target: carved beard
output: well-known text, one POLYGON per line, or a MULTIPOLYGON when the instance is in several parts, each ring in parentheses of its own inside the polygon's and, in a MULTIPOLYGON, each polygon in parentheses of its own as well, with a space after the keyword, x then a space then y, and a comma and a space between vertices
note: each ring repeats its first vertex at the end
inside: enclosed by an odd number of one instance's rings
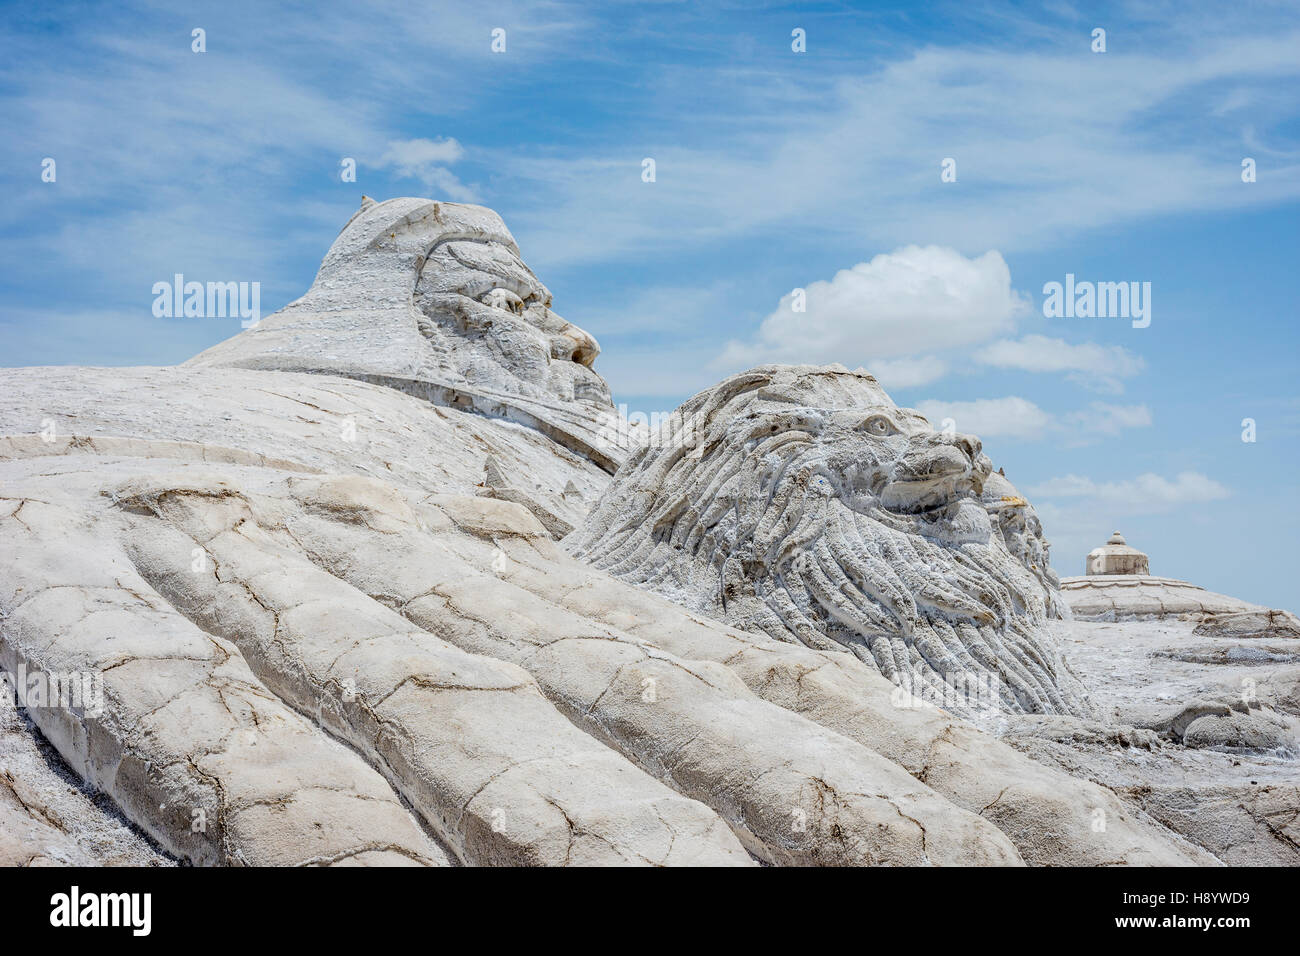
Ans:
POLYGON ((953 466, 952 442, 929 430, 878 438, 866 436, 839 412, 803 408, 741 417, 720 416, 699 441, 642 450, 625 464, 583 528, 565 543, 595 566, 732 624, 823 649, 848 650, 913 695, 968 713, 992 707, 1017 712, 1084 713, 1083 693, 1044 632, 1053 597, 1040 578, 1012 554, 977 497, 989 463, 968 440, 964 470, 953 466), (933 464, 940 452, 950 471, 935 477, 933 464))
POLYGON ((1008 552, 1000 535, 992 532, 985 512, 971 500, 956 502, 927 518, 892 514, 876 506, 865 512, 848 506, 843 499, 832 497, 811 502, 789 540, 775 543, 778 557, 754 582, 744 615, 772 636, 830 648, 827 638, 843 646, 911 694, 963 711, 993 707, 1020 712, 1080 713, 1078 689, 1050 642, 1041 638, 1049 607, 1040 582, 1008 552))

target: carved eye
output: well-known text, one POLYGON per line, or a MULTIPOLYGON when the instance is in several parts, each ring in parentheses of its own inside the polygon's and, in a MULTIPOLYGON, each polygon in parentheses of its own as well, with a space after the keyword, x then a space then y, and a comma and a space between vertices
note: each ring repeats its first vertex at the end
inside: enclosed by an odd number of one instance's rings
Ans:
POLYGON ((877 415, 869 418, 862 424, 861 428, 869 434, 880 436, 887 436, 895 433, 896 431, 891 421, 886 417, 882 415, 877 415))

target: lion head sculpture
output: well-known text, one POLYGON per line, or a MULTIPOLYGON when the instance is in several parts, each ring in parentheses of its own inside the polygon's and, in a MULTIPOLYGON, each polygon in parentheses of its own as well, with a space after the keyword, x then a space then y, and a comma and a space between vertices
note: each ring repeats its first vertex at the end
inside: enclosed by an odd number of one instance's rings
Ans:
POLYGON ((728 379, 681 405, 669 426, 627 460, 583 525, 564 541, 567 548, 593 565, 732 624, 828 650, 848 650, 911 693, 944 700, 957 711, 996 709, 1020 712, 1084 713, 1083 695, 1043 626, 1060 608, 1037 517, 1003 476, 995 474, 976 437, 936 432, 918 412, 897 407, 872 376, 840 367, 764 366, 728 379), (969 701, 973 680, 982 700, 969 701))

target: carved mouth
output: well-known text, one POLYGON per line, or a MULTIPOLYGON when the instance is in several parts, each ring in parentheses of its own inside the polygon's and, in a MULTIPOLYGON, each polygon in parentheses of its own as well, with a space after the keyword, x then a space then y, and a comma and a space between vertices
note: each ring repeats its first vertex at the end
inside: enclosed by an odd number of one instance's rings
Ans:
POLYGON ((899 516, 914 517, 936 518, 954 502, 950 496, 944 496, 940 501, 930 501, 931 496, 927 496, 909 504, 900 504, 886 505, 882 499, 881 506, 885 511, 899 516))
POLYGON ((966 470, 945 473, 918 475, 891 481, 882 488, 879 495, 881 507, 890 513, 901 516, 935 518, 955 503, 971 495, 979 493, 979 482, 976 476, 966 470))

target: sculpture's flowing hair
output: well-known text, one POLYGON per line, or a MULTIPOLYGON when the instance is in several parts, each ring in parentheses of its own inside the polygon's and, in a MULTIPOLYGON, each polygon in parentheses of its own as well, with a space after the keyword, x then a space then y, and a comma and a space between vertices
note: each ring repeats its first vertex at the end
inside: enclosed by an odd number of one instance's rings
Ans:
MULTIPOLYGON (((1066 670, 1044 625, 1056 605, 1042 579, 1014 557, 992 524, 983 540, 952 537, 949 516, 900 514, 883 509, 875 493, 880 470, 878 442, 844 427, 836 410, 789 404, 791 394, 772 389, 768 369, 729 380, 686 403, 674 431, 636 453, 622 468, 583 526, 565 544, 595 566, 730 623, 823 649, 849 650, 909 692, 963 711, 993 707, 1021 712, 1084 713, 1081 690, 1066 670), (972 682, 982 700, 969 701, 972 682)), ((948 507, 980 508, 973 495, 948 507)))

